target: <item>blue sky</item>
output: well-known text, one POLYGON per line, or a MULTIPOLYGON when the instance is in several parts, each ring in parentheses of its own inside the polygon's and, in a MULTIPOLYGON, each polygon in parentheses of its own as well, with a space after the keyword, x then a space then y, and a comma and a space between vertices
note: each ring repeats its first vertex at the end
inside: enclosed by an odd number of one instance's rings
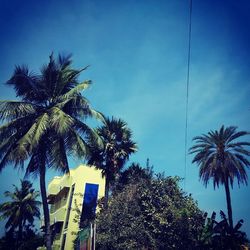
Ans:
MULTIPOLYGON (((33 71, 38 71, 42 64, 47 62, 50 51, 73 53, 74 67, 92 66, 80 76, 82 80, 91 79, 94 83, 85 93, 93 107, 107 115, 122 118, 128 123, 134 134, 134 140, 138 142, 139 150, 130 160, 144 164, 148 157, 156 172, 164 172, 168 175, 184 176, 184 142, 188 28, 189 1, 164 0, 110 1, 93 0, 51 1, 9 1, 1 0, 0 5, 1 49, 0 66, 1 100, 16 98, 13 90, 4 86, 4 82, 10 77, 16 64, 27 64, 33 71)), ((192 146, 192 138, 213 129, 218 129, 222 124, 238 126, 242 130, 249 130, 250 118, 250 44, 250 4, 248 0, 230 1, 201 1, 193 0, 193 12, 192 33, 188 133, 188 147, 192 146)), ((191 161, 193 156, 187 156, 186 189, 198 202, 200 208, 209 212, 222 210, 226 211, 226 201, 223 188, 214 191, 211 183, 206 189, 198 179, 198 168, 191 161)), ((250 237, 250 216, 249 187, 235 185, 231 195, 235 222, 241 218, 245 219, 244 228, 250 237)), ((18 183, 18 179, 23 176, 22 172, 14 171, 10 166, 0 174, 0 194, 1 200, 3 191, 10 189, 12 183, 18 183)), ((72 167, 76 166, 78 162, 71 161, 72 167)), ((54 173, 50 173, 47 180, 51 179, 54 173)), ((38 183, 34 180, 34 185, 38 188, 38 183)))

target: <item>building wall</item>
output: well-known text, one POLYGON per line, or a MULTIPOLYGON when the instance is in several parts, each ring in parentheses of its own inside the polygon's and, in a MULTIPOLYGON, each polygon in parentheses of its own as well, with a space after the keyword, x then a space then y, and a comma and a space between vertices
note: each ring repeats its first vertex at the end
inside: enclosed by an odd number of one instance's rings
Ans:
POLYGON ((98 199, 103 198, 105 191, 105 180, 102 176, 100 170, 97 170, 93 167, 89 167, 85 165, 81 165, 74 169, 70 170, 70 174, 66 174, 61 177, 55 177, 50 183, 48 189, 48 196, 49 200, 53 203, 61 197, 65 197, 65 193, 67 193, 67 200, 64 202, 57 202, 57 207, 59 207, 61 203, 63 205, 55 212, 50 214, 50 221, 53 226, 56 222, 58 227, 62 227, 60 238, 57 234, 57 239, 53 243, 54 247, 58 246, 62 246, 64 235, 66 235, 65 241, 65 245, 64 249, 67 250, 73 249, 73 242, 76 236, 71 233, 77 233, 79 226, 79 222, 74 222, 74 219, 76 219, 77 213, 75 210, 75 201, 81 211, 85 191, 85 187, 86 183, 95 184, 99 184, 98 193, 98 199), (67 221, 66 219, 69 206, 72 189, 74 185, 74 193, 68 220, 68 226, 65 230, 65 228, 67 221), (63 221, 59 222, 58 220, 63 221))

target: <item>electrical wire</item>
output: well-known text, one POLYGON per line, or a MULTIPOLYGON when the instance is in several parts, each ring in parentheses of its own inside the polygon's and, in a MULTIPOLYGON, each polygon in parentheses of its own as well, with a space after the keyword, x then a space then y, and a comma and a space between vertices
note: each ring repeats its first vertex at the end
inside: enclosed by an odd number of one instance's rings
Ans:
POLYGON ((190 75, 190 64, 191 46, 191 40, 192 22, 192 0, 190 0, 189 3, 189 22, 188 41, 188 48, 187 67, 187 72, 186 91, 186 108, 185 127, 185 160, 184 167, 185 165, 184 174, 184 190, 186 190, 186 177, 187 159, 187 144, 188 126, 188 115, 189 93, 190 75))

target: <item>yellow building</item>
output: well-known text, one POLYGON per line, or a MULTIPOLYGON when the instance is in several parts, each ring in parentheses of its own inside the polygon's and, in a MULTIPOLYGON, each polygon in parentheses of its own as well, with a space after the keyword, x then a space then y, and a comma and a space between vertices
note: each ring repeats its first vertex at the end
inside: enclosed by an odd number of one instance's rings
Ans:
POLYGON ((50 205, 50 220, 52 232, 53 249, 68 250, 73 249, 73 242, 79 229, 79 213, 76 211, 78 207, 81 212, 81 222, 86 218, 88 214, 95 212, 96 204, 97 200, 104 196, 105 188, 105 179, 102 178, 101 171, 85 165, 81 165, 75 169, 71 170, 69 174, 66 174, 60 177, 56 177, 49 183, 48 190, 48 201, 50 205))

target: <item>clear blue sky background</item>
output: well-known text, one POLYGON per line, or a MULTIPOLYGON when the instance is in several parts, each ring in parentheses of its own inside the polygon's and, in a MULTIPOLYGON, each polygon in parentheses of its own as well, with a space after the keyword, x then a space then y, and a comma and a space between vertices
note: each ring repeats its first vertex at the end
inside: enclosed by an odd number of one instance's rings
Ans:
MULTIPOLYGON (((134 139, 138 142, 139 150, 130 160, 144 164, 148 157, 156 172, 164 172, 168 175, 184 176, 184 142, 188 28, 189 0, 136 0, 95 1, 91 0, 16 1, 2 0, 0 4, 0 23, 1 31, 0 82, 1 86, 0 99, 15 99, 13 90, 4 86, 4 82, 10 78, 15 64, 27 64, 33 71, 38 71, 42 64, 47 62, 50 51, 74 53, 74 67, 92 66, 81 76, 82 80, 89 79, 93 80, 93 85, 86 93, 93 107, 107 115, 122 118, 127 121, 134 134, 134 139)), ((192 145, 192 138, 213 129, 218 129, 222 124, 238 126, 242 130, 249 130, 250 117, 250 4, 248 0, 228 1, 193 0, 193 20, 190 80, 190 89, 188 135, 188 148, 192 145)), ((211 183, 207 189, 199 181, 197 167, 191 163, 192 156, 187 157, 186 189, 198 202, 201 209, 209 212, 222 210, 226 211, 226 201, 223 188, 214 191, 211 183)), ((250 216, 249 187, 235 185, 231 195, 235 222, 241 218, 245 219, 244 228, 250 237, 250 216)), ((3 191, 7 190, 23 176, 22 172, 14 171, 11 166, 2 171, 0 178, 0 197, 3 201, 3 191)), ((75 167, 77 162, 71 161, 71 167, 75 167)), ((47 180, 51 179, 54 173, 50 173, 47 180)), ((38 188, 38 183, 34 180, 34 185, 38 188)))

